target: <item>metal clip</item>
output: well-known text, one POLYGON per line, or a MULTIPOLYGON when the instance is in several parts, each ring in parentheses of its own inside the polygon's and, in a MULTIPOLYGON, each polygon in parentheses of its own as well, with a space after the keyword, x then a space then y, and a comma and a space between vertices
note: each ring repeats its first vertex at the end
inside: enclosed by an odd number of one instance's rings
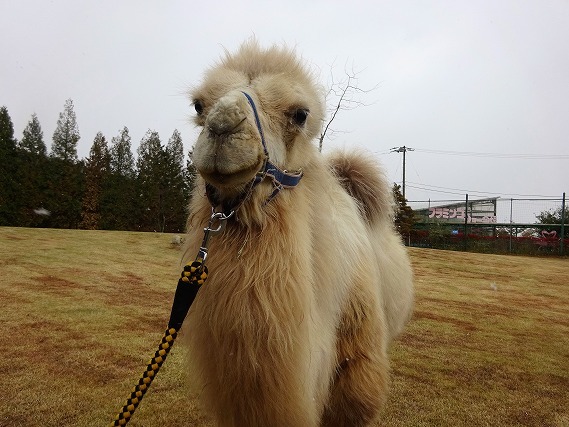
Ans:
POLYGON ((212 207, 212 214, 209 221, 208 226, 204 228, 204 237, 196 259, 196 261, 200 261, 204 265, 207 257, 208 251, 208 245, 210 237, 214 236, 222 232, 225 227, 226 221, 235 213, 232 211, 228 214, 221 212, 216 212, 212 207))

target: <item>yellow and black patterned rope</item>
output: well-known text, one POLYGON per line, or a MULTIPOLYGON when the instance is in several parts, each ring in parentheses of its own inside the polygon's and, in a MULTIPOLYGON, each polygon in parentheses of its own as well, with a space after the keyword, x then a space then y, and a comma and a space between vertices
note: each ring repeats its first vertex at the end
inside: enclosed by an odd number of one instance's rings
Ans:
POLYGON ((129 397, 119 413, 111 424, 111 426, 122 426, 126 425, 148 389, 170 351, 177 336, 177 331, 173 328, 169 328, 164 334, 158 349, 155 353, 153 358, 149 361, 145 371, 135 387, 133 389, 129 397))
POLYGON ((140 403, 170 351, 189 309, 195 298, 199 289, 207 278, 207 268, 201 260, 197 260, 192 263, 185 266, 179 279, 173 303, 168 327, 163 336, 158 348, 153 357, 149 362, 137 385, 133 389, 126 403, 110 425, 111 427, 118 426, 125 426, 130 420, 134 412, 140 403))

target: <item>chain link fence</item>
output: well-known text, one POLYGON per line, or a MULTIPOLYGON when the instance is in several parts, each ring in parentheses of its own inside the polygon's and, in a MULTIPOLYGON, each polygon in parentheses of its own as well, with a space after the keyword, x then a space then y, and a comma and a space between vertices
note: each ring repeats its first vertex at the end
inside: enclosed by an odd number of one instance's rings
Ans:
POLYGON ((410 246, 491 253, 502 253, 532 255, 554 255, 565 256, 569 255, 569 211, 564 194, 558 198, 536 199, 504 199, 500 198, 470 199, 466 194, 464 199, 416 201, 406 202, 414 210, 415 220, 413 228, 406 238, 406 244, 410 246))

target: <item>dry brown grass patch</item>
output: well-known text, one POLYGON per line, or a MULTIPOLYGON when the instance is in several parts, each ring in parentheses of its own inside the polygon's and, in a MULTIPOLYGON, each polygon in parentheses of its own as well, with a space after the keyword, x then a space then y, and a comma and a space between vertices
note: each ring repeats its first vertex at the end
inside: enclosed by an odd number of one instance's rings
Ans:
MULTIPOLYGON (((55 426, 105 426, 119 410, 157 344, 166 325, 182 252, 170 248, 171 235, 140 233, 0 228, 0 299, 2 306, 0 313, 0 370, 3 374, 3 395, 0 401, 0 427, 55 426)), ((417 293, 415 314, 405 333, 391 348, 393 383, 381 426, 569 426, 569 260, 529 258, 411 249, 417 293)), ((135 426, 209 426, 207 419, 197 408, 196 400, 187 394, 183 371, 183 349, 176 345, 130 425, 135 426)))

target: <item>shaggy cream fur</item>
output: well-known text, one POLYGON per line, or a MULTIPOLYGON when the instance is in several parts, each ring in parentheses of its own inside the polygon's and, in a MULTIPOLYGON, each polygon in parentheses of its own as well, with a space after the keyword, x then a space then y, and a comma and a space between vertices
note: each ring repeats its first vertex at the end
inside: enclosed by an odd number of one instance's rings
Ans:
POLYGON ((235 55, 227 53, 220 63, 208 71, 202 84, 191 93, 197 110, 197 124, 204 127, 193 149, 193 161, 200 175, 190 206, 187 246, 189 256, 197 251, 212 208, 205 194, 205 181, 213 187, 216 199, 224 202, 240 196, 263 162, 263 148, 250 105, 241 91, 247 92, 256 102, 271 161, 284 170, 303 170, 304 176, 297 187, 283 190, 270 203, 264 204, 273 189, 270 180, 261 183, 228 222, 225 231, 211 240, 207 262, 210 274, 188 315, 185 334, 190 350, 190 368, 204 404, 221 426, 365 426, 375 420, 387 392, 389 378, 388 343, 400 333, 411 314, 413 298, 412 274, 407 254, 392 225, 392 200, 390 186, 379 167, 364 153, 337 153, 325 159, 312 142, 318 134, 324 117, 323 97, 314 80, 290 49, 279 47, 263 49, 254 41, 244 44, 235 55))

